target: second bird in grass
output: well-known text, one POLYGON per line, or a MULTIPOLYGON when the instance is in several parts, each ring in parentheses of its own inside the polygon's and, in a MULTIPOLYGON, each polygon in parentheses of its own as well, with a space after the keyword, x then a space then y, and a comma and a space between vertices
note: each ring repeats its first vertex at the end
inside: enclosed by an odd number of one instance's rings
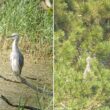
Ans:
POLYGON ((18 45, 19 39, 19 35, 17 33, 13 33, 11 36, 14 41, 13 42, 12 47, 12 51, 10 55, 11 67, 13 72, 16 76, 20 76, 22 69, 22 68, 24 64, 24 58, 22 54, 19 49, 18 45))

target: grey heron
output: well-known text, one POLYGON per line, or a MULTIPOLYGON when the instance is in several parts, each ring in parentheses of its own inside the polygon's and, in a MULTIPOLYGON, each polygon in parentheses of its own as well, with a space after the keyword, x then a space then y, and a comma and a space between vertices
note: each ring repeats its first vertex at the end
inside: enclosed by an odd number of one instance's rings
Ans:
POLYGON ((22 69, 22 68, 24 64, 24 58, 21 52, 20 51, 19 46, 18 48, 19 36, 17 33, 13 33, 11 36, 14 41, 13 40, 12 47, 12 51, 10 55, 11 67, 13 72, 16 76, 20 76, 22 69))
POLYGON ((91 70, 90 66, 91 68, 91 63, 90 65, 91 61, 91 57, 89 55, 86 59, 86 64, 87 62, 86 67, 83 74, 83 78, 85 79, 87 75, 91 70))

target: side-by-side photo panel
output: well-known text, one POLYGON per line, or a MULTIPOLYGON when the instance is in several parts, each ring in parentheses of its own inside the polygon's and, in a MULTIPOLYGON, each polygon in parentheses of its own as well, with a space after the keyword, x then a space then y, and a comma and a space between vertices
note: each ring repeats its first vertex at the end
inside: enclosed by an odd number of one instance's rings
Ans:
POLYGON ((110 84, 109 86, 110 80, 110 45, 110 0, 55 0, 54 5, 54 29, 55 53, 55 66, 54 81, 55 79, 54 85, 55 83, 54 100, 54 104, 55 110, 109 110, 110 108, 110 102, 109 98, 110 94, 110 84))

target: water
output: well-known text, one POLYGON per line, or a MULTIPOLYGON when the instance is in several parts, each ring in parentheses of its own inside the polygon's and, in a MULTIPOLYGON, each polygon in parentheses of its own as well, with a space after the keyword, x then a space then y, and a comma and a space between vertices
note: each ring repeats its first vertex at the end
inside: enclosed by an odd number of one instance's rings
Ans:
MULTIPOLYGON (((49 106, 48 110, 49 109, 52 110, 52 105, 51 100, 52 102, 52 97, 45 95, 46 94, 36 93, 36 92, 25 85, 21 83, 17 83, 4 80, 5 79, 0 78, 0 95, 4 95, 11 103, 15 104, 19 104, 20 97, 22 97, 23 101, 27 101, 25 103, 30 106, 37 107, 44 109, 45 109, 49 106)), ((43 88, 45 87, 46 88, 50 90, 52 90, 52 62, 47 60, 48 61, 37 61, 36 65, 34 62, 27 57, 25 57, 25 63, 23 68, 22 75, 24 77, 29 77, 34 78, 37 80, 26 79, 30 82, 36 86, 38 85, 39 86, 43 88)), ((18 81, 14 75, 11 70, 9 59, 9 54, 8 54, 5 52, 0 55, 0 75, 4 77, 13 81, 18 81)), ((10 106, 0 98, 0 110, 16 110, 18 109, 10 106)))

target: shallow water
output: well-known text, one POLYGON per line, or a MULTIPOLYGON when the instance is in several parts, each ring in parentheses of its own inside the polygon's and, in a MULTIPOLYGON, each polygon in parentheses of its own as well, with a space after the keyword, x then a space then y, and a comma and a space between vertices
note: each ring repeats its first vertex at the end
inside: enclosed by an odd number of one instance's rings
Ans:
MULTIPOLYGON (((49 108, 47 108, 51 110, 52 104, 49 103, 52 101, 52 97, 45 95, 46 94, 37 93, 25 85, 21 83, 17 83, 4 80, 5 79, 0 78, 0 95, 4 95, 7 99, 8 98, 11 103, 15 104, 19 104, 20 97, 21 97, 26 101, 26 105, 32 106, 34 107, 38 107, 44 109, 49 106, 51 107, 49 108), (40 101, 40 102, 38 101, 39 99, 40 101)), ((37 63, 36 64, 27 57, 25 57, 25 63, 23 68, 22 75, 20 76, 27 77, 35 78, 37 80, 27 79, 27 80, 36 86, 38 85, 39 86, 43 88, 45 87, 46 89, 51 90, 52 90, 52 62, 50 61, 37 61, 37 63)), ((2 53, 0 56, 0 75, 4 77, 13 81, 17 81, 16 77, 14 75, 11 70, 9 58, 9 55, 6 53, 2 53)), ((10 106, 0 98, 0 110, 16 110, 18 109, 10 106)))

